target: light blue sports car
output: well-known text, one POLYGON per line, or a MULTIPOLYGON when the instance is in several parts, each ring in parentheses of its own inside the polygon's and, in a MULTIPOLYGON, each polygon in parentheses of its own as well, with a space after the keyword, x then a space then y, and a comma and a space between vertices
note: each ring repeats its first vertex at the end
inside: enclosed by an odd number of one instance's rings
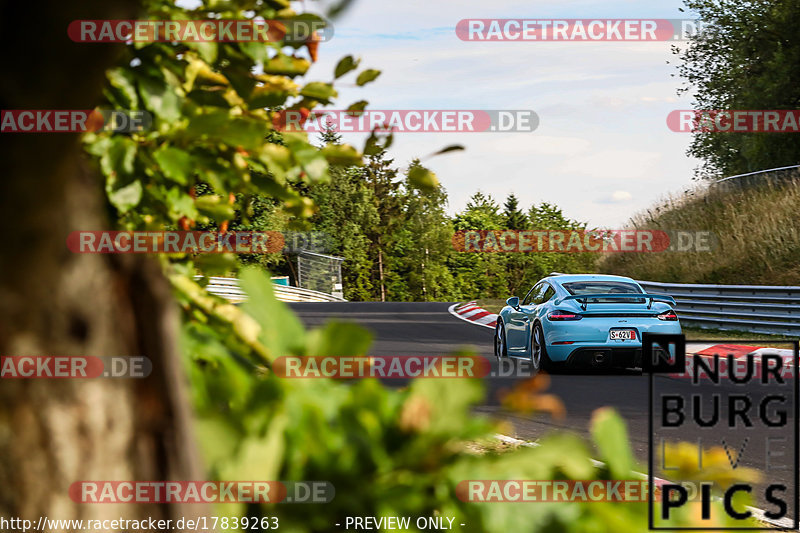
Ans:
POLYGON ((607 275, 551 275, 536 283, 520 302, 519 297, 509 297, 497 320, 494 342, 494 350, 497 357, 514 357, 527 359, 535 369, 551 369, 562 365, 600 368, 641 366, 642 333, 681 334, 681 327, 674 309, 675 301, 669 295, 647 294, 637 282, 627 277, 607 275))

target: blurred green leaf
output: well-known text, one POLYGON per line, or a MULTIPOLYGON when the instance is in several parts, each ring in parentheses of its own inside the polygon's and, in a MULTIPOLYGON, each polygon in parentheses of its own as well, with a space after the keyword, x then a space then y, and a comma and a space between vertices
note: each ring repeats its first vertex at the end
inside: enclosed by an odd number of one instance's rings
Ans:
POLYGON ((368 104, 368 102, 364 100, 360 100, 348 106, 347 110, 350 111, 364 111, 366 107, 368 104))
POLYGON ((381 71, 373 69, 368 69, 361 72, 358 76, 356 82, 357 86, 362 86, 370 82, 375 80, 381 73, 381 71))
POLYGON ((335 68, 334 75, 336 79, 357 68, 361 60, 355 60, 352 55, 347 55, 340 60, 337 64, 335 68))
POLYGON ((417 165, 409 169, 408 176, 410 184, 416 188, 425 191, 435 191, 439 186, 439 182, 434 173, 424 167, 417 165))
POLYGON ((169 87, 164 81, 151 78, 144 78, 139 84, 141 95, 147 109, 153 112, 155 116, 163 120, 170 122, 179 120, 181 116, 182 99, 176 91, 177 87, 169 87))
POLYGON ((464 146, 462 145, 450 145, 438 151, 430 155, 433 156, 444 154, 450 152, 457 151, 461 151, 465 150, 464 146))
POLYGON ((305 59, 281 54, 264 63, 264 72, 270 74, 278 74, 292 77, 302 75, 306 73, 310 66, 310 62, 305 59))
POLYGON ((242 304, 242 309, 256 320, 262 327, 260 340, 275 357, 283 356, 296 353, 305 341, 304 329, 295 315, 291 312, 286 304, 279 301, 275 298, 271 279, 263 272, 256 268, 246 268, 239 275, 241 286, 248 295, 248 300, 242 304))
POLYGON ((119 136, 109 138, 104 138, 98 145, 100 148, 100 163, 101 169, 106 176, 117 175, 134 175, 134 165, 137 153, 137 145, 129 137, 119 136))
POLYGON ((139 204, 142 198, 143 189, 140 181, 136 180, 125 186, 114 188, 114 179, 111 178, 107 187, 107 195, 109 200, 121 213, 125 213, 139 204))
POLYGON ((325 103, 330 103, 331 99, 337 96, 337 93, 331 84, 322 82, 311 82, 304 86, 300 91, 300 95, 325 103))
MULTIPOLYGON (((192 42, 188 41, 183 44, 189 48, 195 50, 204 61, 209 64, 213 64, 217 59, 219 43, 211 41, 207 42, 192 42)), ((239 43, 242 44, 251 44, 249 43, 239 43)))
POLYGON ((258 149, 262 144, 268 128, 264 122, 252 119, 232 117, 227 111, 213 110, 208 112, 191 117, 187 129, 187 133, 200 138, 215 139, 226 143, 232 146, 247 149, 258 149))
POLYGON ((291 94, 289 91, 277 91, 268 87, 256 87, 253 91, 248 101, 249 108, 272 107, 277 107, 284 104, 291 94))
POLYGON ((210 253, 198 255, 195 259, 195 263, 200 270, 209 276, 225 276, 238 267, 237 259, 235 254, 228 252, 223 253, 210 253))
POLYGON ((609 408, 600 408, 593 413, 591 421, 591 431, 593 439, 600 453, 600 458, 606 463, 613 478, 618 479, 627 479, 630 475, 634 462, 628 439, 625 423, 617 412, 609 408))
POLYGON ((235 211, 232 205, 217 195, 206 195, 195 198, 195 204, 199 212, 207 215, 217 222, 220 222, 233 219, 235 215, 235 211))
POLYGON ((165 145, 158 148, 152 155, 158 163, 165 176, 173 181, 182 185, 186 185, 193 172, 193 161, 190 154, 181 149, 165 145))
POLYGON ((359 166, 363 164, 361 154, 352 146, 345 144, 341 144, 337 145, 333 144, 328 144, 321 151, 322 154, 331 165, 338 165, 343 166, 352 165, 359 166))
POLYGON ((129 71, 122 69, 112 69, 107 72, 108 79, 111 86, 116 89, 122 98, 117 100, 119 107, 123 109, 137 110, 139 107, 139 98, 135 86, 135 82, 132 75, 129 71))

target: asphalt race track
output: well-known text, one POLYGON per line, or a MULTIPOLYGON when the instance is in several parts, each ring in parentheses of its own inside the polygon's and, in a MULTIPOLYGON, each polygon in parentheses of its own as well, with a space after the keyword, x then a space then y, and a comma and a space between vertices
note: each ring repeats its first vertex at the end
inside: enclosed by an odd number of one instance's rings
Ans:
MULTIPOLYGON (((310 303, 290 304, 306 326, 316 327, 332 319, 350 321, 360 324, 374 333, 375 339, 370 356, 401 355, 443 355, 467 347, 490 360, 494 374, 499 368, 492 349, 493 330, 468 323, 447 313, 450 303, 403 303, 350 302, 346 303, 310 303)), ((552 420, 548 415, 522 416, 504 411, 499 405, 498 392, 525 377, 487 377, 487 399, 476 411, 513 422, 514 436, 526 440, 535 440, 550 431, 562 428, 587 436, 591 414, 596 408, 612 406, 625 418, 634 452, 644 471, 647 464, 648 436, 648 376, 634 370, 624 370, 597 375, 590 372, 553 374, 549 392, 558 396, 566 406, 567 416, 561 421, 552 420)), ((752 440, 741 457, 740 465, 765 471, 766 451, 763 442, 752 440)), ((787 502, 793 501, 794 471, 790 468, 780 471, 772 470, 765 482, 783 482, 789 489, 787 502)), ((719 445, 719 439, 687 428, 681 432, 681 440, 695 442, 701 437, 712 445, 719 445)), ((686 381, 657 376, 656 385, 687 391, 690 384, 686 381)), ((742 438, 735 440, 728 435, 731 452, 738 453, 742 438)), ((764 508, 762 495, 754 494, 758 506, 764 508)), ((749 391, 755 402, 764 391, 749 391)), ((527 363, 511 359, 525 370, 527 363)), ((790 409, 789 422, 793 423, 790 409)), ((529 372, 516 372, 524 376, 529 372)))

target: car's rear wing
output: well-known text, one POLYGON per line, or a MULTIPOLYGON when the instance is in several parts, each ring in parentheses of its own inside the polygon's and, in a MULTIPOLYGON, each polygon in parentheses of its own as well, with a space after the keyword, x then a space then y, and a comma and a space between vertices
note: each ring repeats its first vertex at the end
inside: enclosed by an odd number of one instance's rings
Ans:
POLYGON ((578 300, 583 310, 586 310, 589 300, 594 300, 607 298, 612 299, 645 299, 649 302, 647 308, 650 309, 654 301, 659 301, 667 303, 674 307, 676 303, 673 297, 663 294, 633 293, 610 293, 606 294, 595 294, 573 295, 558 299, 555 303, 558 305, 569 300, 578 300))

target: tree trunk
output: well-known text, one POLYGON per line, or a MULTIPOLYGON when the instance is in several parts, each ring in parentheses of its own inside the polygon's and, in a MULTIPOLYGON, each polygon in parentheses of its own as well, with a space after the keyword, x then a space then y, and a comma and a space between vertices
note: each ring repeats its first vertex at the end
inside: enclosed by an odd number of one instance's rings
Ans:
MULTIPOLYGON (((178 318, 168 285, 155 262, 139 256, 80 255, 69 252, 65 241, 70 231, 110 229, 100 175, 88 167, 75 134, 4 134, 0 157, 5 166, 0 186, 0 227, 5 229, 0 275, 0 355, 138 355, 150 358, 154 370, 147 379, 3 379, 0 389, 0 516, 37 520, 41 515, 51 519, 160 518, 206 514, 204 505, 77 504, 69 498, 69 486, 77 481, 203 479, 191 433, 191 412, 177 346, 178 318)), ((67 37, 67 26, 74 19, 131 19, 136 15, 133 1, 84 0, 78 3, 47 0, 43 2, 9 2, 0 7, 3 24, 0 40, 6 53, 0 100, 1 109, 89 109, 97 103, 103 83, 103 73, 119 50, 112 45, 72 43, 67 37)))
POLYGON ((381 302, 385 302, 386 300, 384 277, 383 265, 382 250, 380 247, 380 239, 378 242, 378 258, 379 274, 380 286, 381 302))
POLYGON ((425 260, 421 262, 422 282, 422 286, 423 300, 427 302, 428 301, 427 292, 425 272, 425 261, 427 261, 429 257, 429 251, 427 247, 425 247, 425 260))

